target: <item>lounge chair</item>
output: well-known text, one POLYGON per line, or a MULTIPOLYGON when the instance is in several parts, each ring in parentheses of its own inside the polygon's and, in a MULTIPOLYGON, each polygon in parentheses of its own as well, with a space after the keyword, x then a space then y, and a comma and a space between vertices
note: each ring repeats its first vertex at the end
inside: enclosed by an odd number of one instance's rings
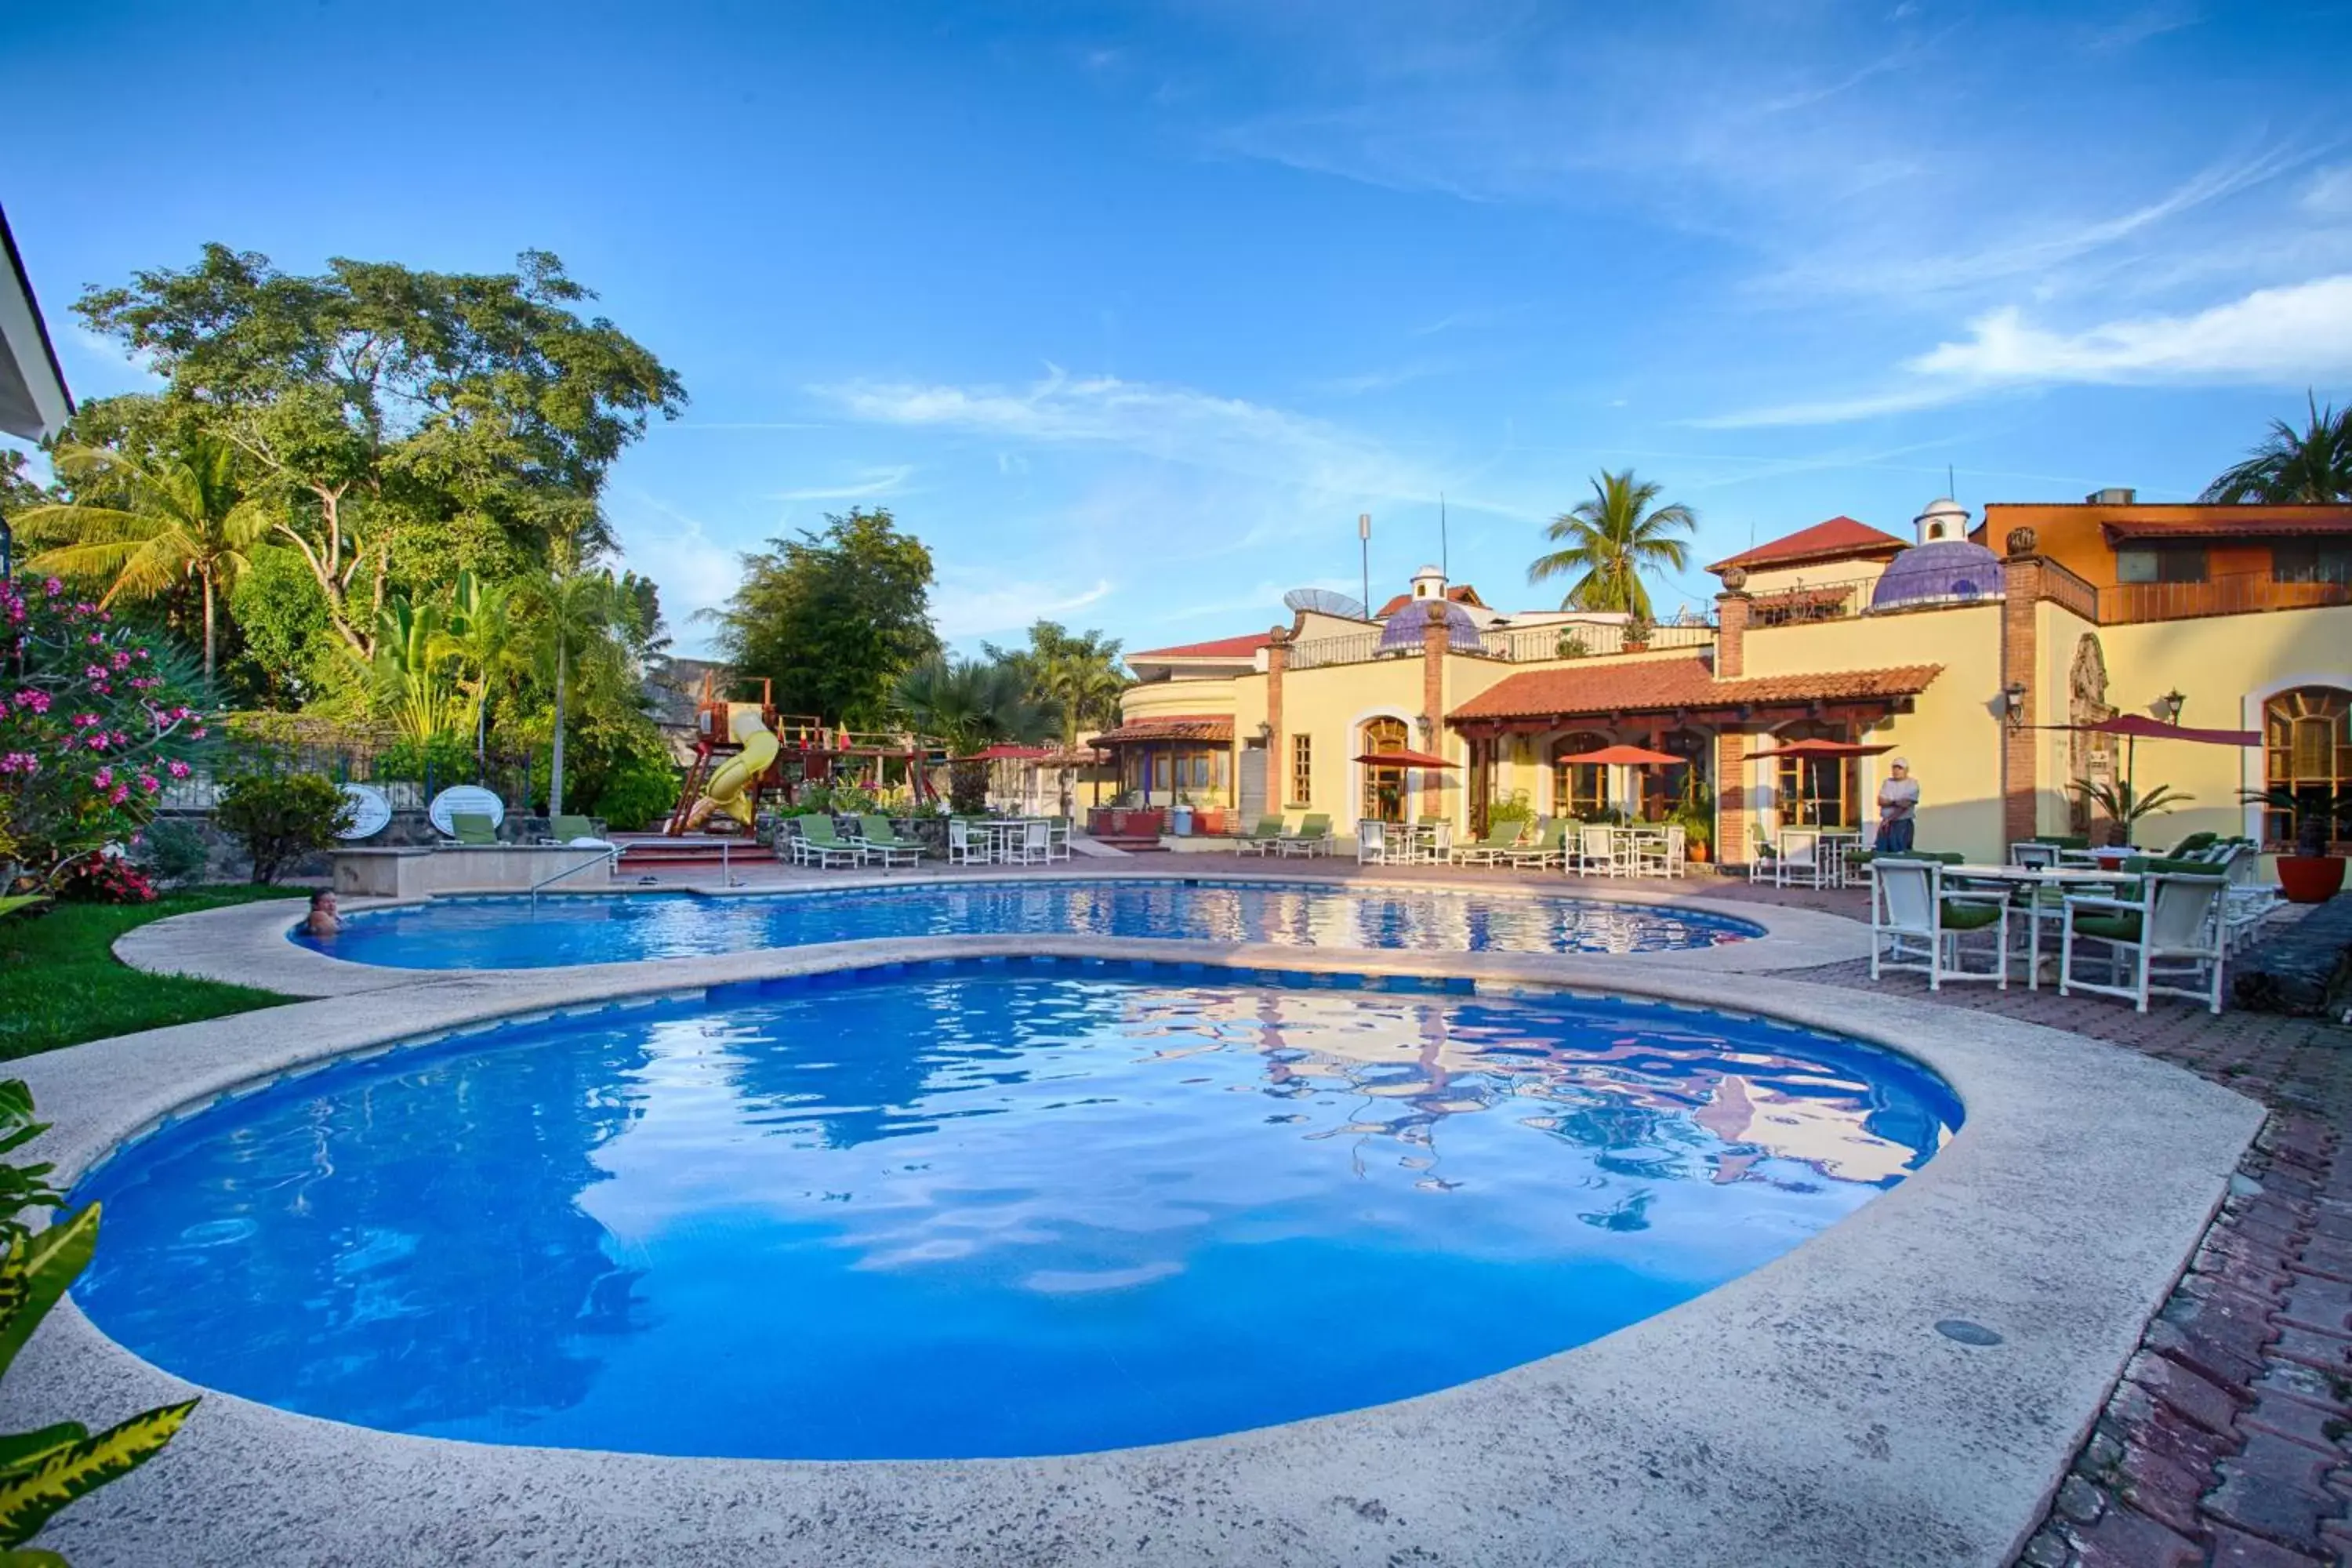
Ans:
POLYGON ((499 844, 496 821, 487 815, 460 813, 451 816, 452 837, 461 847, 494 847, 499 844))
POLYGON ((1385 865, 1390 862, 1390 843, 1387 830, 1390 825, 1380 819, 1360 819, 1356 845, 1356 855, 1360 865, 1370 863, 1385 865))
POLYGON ((926 847, 919 840, 898 837, 890 823, 882 816, 870 814, 860 816, 861 832, 857 839, 871 855, 879 857, 885 868, 889 868, 901 856, 908 866, 919 865, 926 847))
POLYGON ((1252 832, 1237 839, 1236 847, 1239 853, 1264 855, 1273 852, 1285 832, 1285 819, 1280 814, 1262 816, 1252 832))
POLYGON ((1496 864, 1516 847, 1520 837, 1521 824, 1516 820, 1490 829, 1486 835, 1475 841, 1452 850, 1453 859, 1455 864, 1496 864))
POLYGON ((1871 979, 1875 983, 1884 969, 1916 969, 1927 973, 1931 991, 1938 991, 1945 979, 1993 980, 2005 991, 2009 969, 2008 904, 2005 895, 1946 894, 1943 885, 1944 864, 1937 859, 1881 855, 1873 863, 1871 979), (1962 936, 1981 931, 1992 934, 1991 970, 1980 973, 1964 968, 1962 936))
POLYGON ((1516 868, 1544 868, 1556 865, 1564 865, 1568 854, 1567 835, 1577 825, 1569 818, 1559 818, 1547 825, 1536 841, 1516 847, 1507 853, 1509 863, 1516 868))
POLYGON ((867 852, 863 843, 841 838, 836 833, 832 817, 823 815, 811 815, 797 818, 801 831, 791 843, 795 863, 817 865, 820 868, 829 868, 837 862, 853 866, 862 866, 867 852))
POLYGON ((1279 853, 1286 857, 1294 852, 1311 857, 1318 852, 1329 853, 1334 840, 1328 814, 1309 813, 1303 818, 1297 833, 1282 835, 1274 842, 1279 853))
POLYGON ((2148 1012, 2151 994, 2160 993, 2204 1001, 2212 1014, 2221 1013, 2224 932, 2221 908, 2228 884, 2221 875, 2188 875, 2155 870, 2143 877, 2137 900, 2081 896, 2065 899, 2068 918, 2061 947, 2060 990, 2063 996, 2078 990, 2131 998, 2139 1013, 2148 1012), (2085 940, 2105 944, 2111 964, 2106 984, 2079 980, 2074 973, 2076 944, 2085 940), (2167 982, 2159 983, 2155 973, 2160 963, 2171 970, 2167 982))

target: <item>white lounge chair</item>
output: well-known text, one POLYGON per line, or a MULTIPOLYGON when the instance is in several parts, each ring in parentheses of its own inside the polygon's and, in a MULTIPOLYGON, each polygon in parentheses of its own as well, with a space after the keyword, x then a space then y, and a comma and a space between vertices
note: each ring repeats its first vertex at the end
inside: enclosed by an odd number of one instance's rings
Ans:
POLYGON ((1388 824, 1378 819, 1362 819, 1359 821, 1356 843, 1356 852, 1359 864, 1389 864, 1391 848, 1387 831, 1388 824))
POLYGON ((2221 905, 2227 885, 2222 877, 2152 872, 2143 876, 2137 900, 2092 896, 2069 897, 2065 901, 2068 917, 2061 944, 2060 994, 2082 991, 2130 998, 2141 1013, 2148 1012, 2151 994, 2162 994, 2205 1001, 2211 1014, 2221 1013, 2224 956, 2221 905), (2078 980, 2075 970, 2077 945, 2094 942, 2104 945, 2110 963, 2107 984, 2078 980), (2159 982, 2156 971, 2165 965, 2169 978, 2159 982))

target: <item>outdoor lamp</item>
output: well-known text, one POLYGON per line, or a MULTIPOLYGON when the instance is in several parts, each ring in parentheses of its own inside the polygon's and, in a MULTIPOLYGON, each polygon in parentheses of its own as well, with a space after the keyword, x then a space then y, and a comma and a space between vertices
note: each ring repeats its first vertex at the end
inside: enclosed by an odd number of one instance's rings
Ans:
POLYGON ((2159 705, 2164 709, 2168 721, 2177 726, 2179 722, 2182 710, 2185 705, 2185 695, 2175 688, 2158 699, 2159 705))
POLYGON ((2028 689, 2023 682, 2012 682, 2004 688, 2003 694, 2005 717, 2011 729, 2022 728, 2025 703, 2028 689))

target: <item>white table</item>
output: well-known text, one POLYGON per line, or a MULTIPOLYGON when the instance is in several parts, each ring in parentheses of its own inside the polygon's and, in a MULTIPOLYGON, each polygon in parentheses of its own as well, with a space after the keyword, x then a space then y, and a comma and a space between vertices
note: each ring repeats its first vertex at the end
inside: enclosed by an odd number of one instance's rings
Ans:
MULTIPOLYGON (((2025 956, 2030 990, 2038 990, 2041 915, 2048 910, 2033 896, 2042 889, 2051 888, 2085 891, 2110 889, 2126 878, 2118 872, 2074 868, 2032 868, 1994 863, 1963 863, 1945 866, 1942 876, 1948 883, 1955 880, 2000 884, 2011 894, 2023 893, 2022 903, 2027 914, 2025 956)), ((2063 905, 2058 913, 2063 918, 2063 905)))

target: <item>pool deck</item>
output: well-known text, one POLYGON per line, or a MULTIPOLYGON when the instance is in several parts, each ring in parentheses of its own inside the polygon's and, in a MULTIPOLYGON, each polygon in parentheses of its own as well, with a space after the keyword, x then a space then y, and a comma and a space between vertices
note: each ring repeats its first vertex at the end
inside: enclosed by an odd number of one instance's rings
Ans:
MULTIPOLYGON (((2223 1200, 2265 1114, 2254 1101, 2144 1055, 1974 1006, 1896 994, 1694 966, 1697 953, 1618 958, 1357 951, 1097 938, 968 936, 845 944, 566 970, 468 973, 377 971, 316 1001, 77 1047, 18 1063, 55 1129, 37 1147, 68 1178, 160 1117, 304 1065, 475 1021, 821 970, 973 956, 1061 956, 1223 970, 1474 978, 1480 988, 1578 987, 1746 1009, 1895 1046, 1945 1076, 1967 1105, 1966 1127, 1927 1167, 1854 1215, 1756 1272, 1598 1342, 1470 1384, 1391 1405, 1185 1444, 1050 1459, 847 1464, 704 1460, 457 1444, 347 1427, 213 1394, 164 1457, 64 1513, 43 1539, 84 1567, 192 1562, 361 1564, 622 1561, 849 1565, 892 1563, 2007 1563, 2030 1542, 2126 1365, 2223 1200), (1936 1329, 1954 1319, 1991 1328, 2000 1344, 1968 1346, 1936 1329)), ((106 1416, 184 1394, 186 1386, 114 1346, 65 1303, 20 1360, 0 1400, 6 1423, 106 1416)), ((284 912, 232 910, 162 921, 122 944, 133 962, 260 980, 232 932, 345 972, 283 941, 284 912)), ((1811 963, 1854 955, 1853 922, 1815 916, 1844 929, 1811 963)), ((1780 931, 1784 910, 1738 907, 1780 931)))

